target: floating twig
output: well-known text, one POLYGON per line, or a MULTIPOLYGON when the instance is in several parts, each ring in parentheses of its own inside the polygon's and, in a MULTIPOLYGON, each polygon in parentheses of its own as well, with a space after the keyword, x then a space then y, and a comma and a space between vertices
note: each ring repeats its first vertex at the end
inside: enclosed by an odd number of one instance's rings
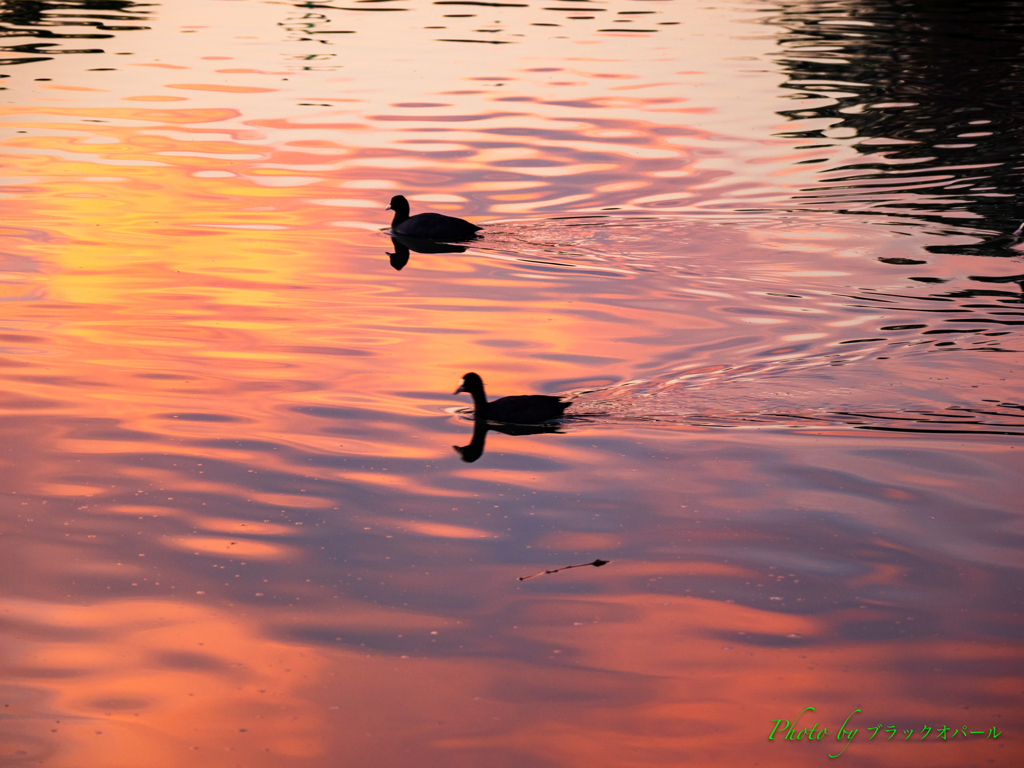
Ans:
POLYGON ((526 580, 538 576, 557 573, 557 572, 569 569, 590 566, 599 567, 604 565, 611 561, 596 559, 594 561, 586 563, 570 565, 544 571, 530 575, 516 578, 520 581, 526 580))

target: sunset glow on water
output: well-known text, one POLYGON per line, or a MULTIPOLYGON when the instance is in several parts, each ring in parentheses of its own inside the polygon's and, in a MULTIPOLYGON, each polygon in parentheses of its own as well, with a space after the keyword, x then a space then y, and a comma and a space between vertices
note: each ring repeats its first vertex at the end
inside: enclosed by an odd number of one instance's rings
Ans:
POLYGON ((831 2, 696 5, 676 0, 572 0, 559 4, 358 0, 342 5, 225 0, 140 4, 118 0, 0 0, 0 155, 4 164, 0 341, 0 764, 76 768, 420 766, 1018 766, 1022 758, 1022 536, 1024 243, 1018 238, 1023 14, 1017 5, 831 2), (470 370, 483 376, 489 397, 539 393, 573 400, 563 419, 541 425, 475 424, 469 396, 451 393, 470 370), (391 236, 388 200, 399 193, 424 210, 465 218, 484 228, 481 239, 445 246, 391 236))

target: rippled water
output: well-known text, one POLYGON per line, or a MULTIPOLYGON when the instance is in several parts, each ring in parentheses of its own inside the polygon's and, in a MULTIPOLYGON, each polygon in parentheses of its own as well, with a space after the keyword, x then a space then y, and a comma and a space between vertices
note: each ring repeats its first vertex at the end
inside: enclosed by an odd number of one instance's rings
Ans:
POLYGON ((662 0, 567 0, 563 3, 358 0, 345 4, 202 0, 147 4, 107 0, 0 0, 0 152, 4 161, 0 341, 2 432, 0 763, 56 766, 810 766, 832 762, 937 768, 1021 763, 1022 521, 1024 242, 1010 234, 1020 225, 1024 5, 1018 2, 737 2, 703 5, 662 0), (481 373, 492 396, 543 392, 573 399, 565 419, 542 426, 475 425, 467 396, 451 394, 466 371, 481 373), (390 237, 387 200, 401 192, 417 211, 437 210, 485 225, 482 239, 452 247, 390 237), (825 738, 794 737, 817 722, 825 738))

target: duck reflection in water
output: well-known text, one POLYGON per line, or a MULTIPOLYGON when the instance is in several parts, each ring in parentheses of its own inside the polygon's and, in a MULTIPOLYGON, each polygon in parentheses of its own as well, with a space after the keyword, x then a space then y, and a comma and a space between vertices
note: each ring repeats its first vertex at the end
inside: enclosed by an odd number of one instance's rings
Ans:
POLYGON ((561 418, 566 408, 571 404, 556 396, 542 395, 511 396, 488 402, 481 377, 475 372, 466 373, 455 393, 466 392, 473 396, 475 425, 471 443, 465 447, 453 446, 466 462, 476 461, 483 454, 486 434, 489 429, 511 435, 539 434, 559 431, 559 425, 554 420, 561 418))
POLYGON ((399 271, 406 266, 410 258, 410 252, 429 254, 438 253, 462 253, 467 250, 467 246, 449 244, 425 239, 391 234, 391 240, 395 252, 386 252, 389 257, 391 266, 399 271))
POLYGON ((469 463, 477 461, 484 454, 486 435, 491 430, 512 436, 563 433, 560 424, 556 423, 533 425, 505 424, 491 423, 481 419, 475 419, 474 428, 470 443, 464 446, 452 446, 455 451, 460 454, 463 461, 469 463))

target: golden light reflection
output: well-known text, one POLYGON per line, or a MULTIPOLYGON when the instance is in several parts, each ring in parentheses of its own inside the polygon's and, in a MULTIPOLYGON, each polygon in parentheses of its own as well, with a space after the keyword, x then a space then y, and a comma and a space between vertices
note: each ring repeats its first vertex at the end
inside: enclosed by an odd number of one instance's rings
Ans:
POLYGON ((302 552, 298 547, 287 547, 280 544, 245 540, 238 536, 230 538, 220 537, 187 536, 185 537, 166 537, 160 540, 162 544, 180 551, 209 554, 224 554, 234 557, 242 557, 252 560, 276 560, 295 561, 302 552))
POLYGON ((464 526, 424 521, 370 517, 363 521, 386 529, 418 534, 423 536, 456 539, 496 539, 498 535, 486 530, 464 526))

